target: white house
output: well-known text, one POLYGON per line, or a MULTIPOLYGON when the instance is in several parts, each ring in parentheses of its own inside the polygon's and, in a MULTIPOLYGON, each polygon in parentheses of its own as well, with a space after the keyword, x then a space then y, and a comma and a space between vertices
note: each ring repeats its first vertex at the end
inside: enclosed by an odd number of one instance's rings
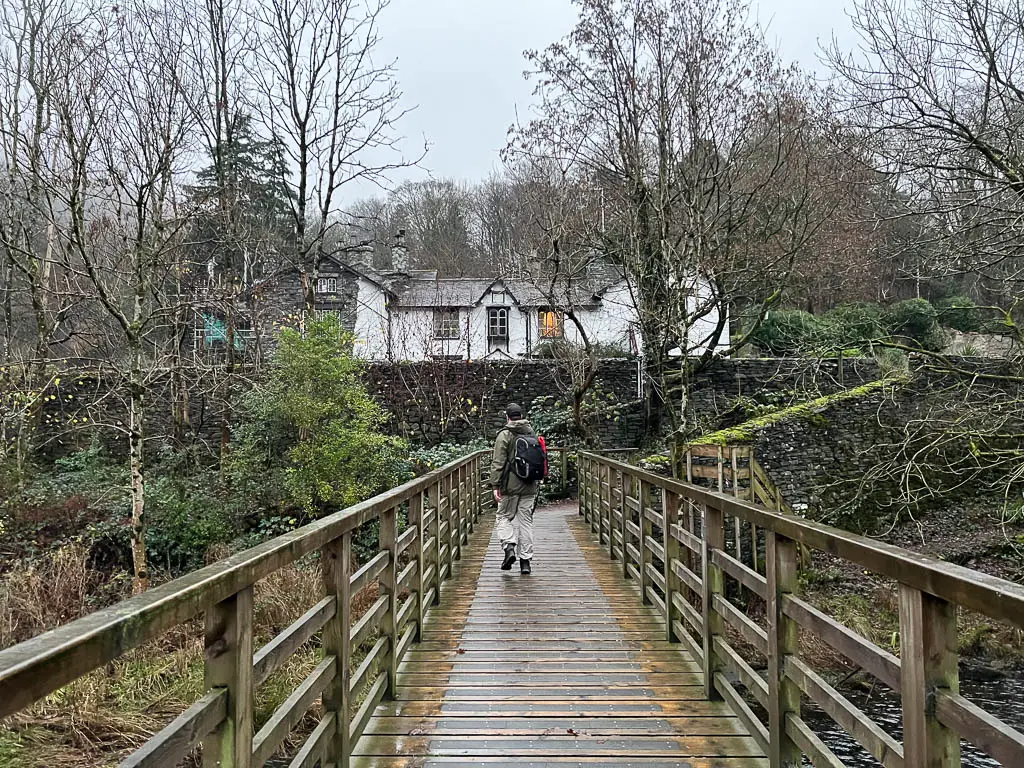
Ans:
MULTIPOLYGON (((544 344, 557 341, 579 342, 578 328, 565 317, 565 308, 571 306, 591 341, 600 346, 605 354, 637 355, 642 349, 637 311, 628 282, 622 276, 607 272, 575 282, 569 294, 559 293, 559 302, 528 279, 441 278, 434 272, 409 270, 383 273, 329 259, 322 266, 316 288, 317 313, 336 313, 354 336, 354 354, 371 361, 419 361, 433 359, 521 358, 542 355, 544 344)), ((690 350, 704 351, 718 325, 718 312, 713 308, 689 329, 690 350)), ((689 291, 691 310, 710 295, 706 281, 695 281, 695 287, 689 291)), ((728 322, 718 344, 719 350, 729 346, 728 322)))

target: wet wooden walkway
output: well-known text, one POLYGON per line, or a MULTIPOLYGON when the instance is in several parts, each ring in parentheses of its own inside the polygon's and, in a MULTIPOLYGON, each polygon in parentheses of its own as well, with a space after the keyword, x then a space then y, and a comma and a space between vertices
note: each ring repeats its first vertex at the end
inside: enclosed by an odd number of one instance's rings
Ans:
POLYGON ((532 576, 499 571, 500 547, 492 535, 493 521, 483 519, 453 578, 445 584, 442 605, 429 612, 421 643, 412 647, 400 667, 395 700, 381 705, 355 748, 351 764, 359 768, 503 765, 533 766, 598 764, 642 768, 757 768, 768 765, 763 753, 725 703, 705 701, 700 667, 678 646, 665 642, 664 620, 653 610, 641 606, 636 588, 622 578, 620 569, 597 544, 573 505, 537 510, 537 548, 532 576))

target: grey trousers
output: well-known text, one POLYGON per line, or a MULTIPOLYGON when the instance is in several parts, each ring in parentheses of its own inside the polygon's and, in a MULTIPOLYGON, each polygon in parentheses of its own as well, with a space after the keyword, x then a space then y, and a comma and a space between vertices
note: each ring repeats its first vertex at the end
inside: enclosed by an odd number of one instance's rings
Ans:
POLYGON ((531 560, 534 553, 533 524, 533 518, 537 495, 512 496, 504 494, 498 505, 496 516, 496 527, 503 549, 508 543, 517 547, 517 557, 522 560, 531 560))

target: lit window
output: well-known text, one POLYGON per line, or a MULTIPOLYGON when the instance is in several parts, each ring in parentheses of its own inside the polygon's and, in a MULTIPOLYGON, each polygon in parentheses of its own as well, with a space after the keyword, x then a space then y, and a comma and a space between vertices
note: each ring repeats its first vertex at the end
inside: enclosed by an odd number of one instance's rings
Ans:
POLYGON ((458 339, 460 335, 460 318, 458 309, 435 309, 433 313, 433 337, 436 339, 458 339))
POLYGON ((555 310, 543 309, 539 313, 539 321, 540 337, 545 339, 562 338, 564 333, 563 328, 563 317, 561 312, 555 310))
POLYGON ((508 340, 508 310, 504 308, 492 308, 488 310, 488 338, 498 340, 508 340))

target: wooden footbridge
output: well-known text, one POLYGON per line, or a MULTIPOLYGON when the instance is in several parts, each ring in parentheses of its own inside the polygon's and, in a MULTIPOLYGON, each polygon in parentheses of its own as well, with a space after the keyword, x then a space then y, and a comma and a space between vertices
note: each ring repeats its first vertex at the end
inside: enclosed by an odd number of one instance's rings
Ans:
POLYGON ((0 653, 0 717, 10 715, 177 625, 203 616, 207 693, 121 766, 174 766, 189 763, 201 743, 204 767, 243 768, 273 764, 301 768, 599 764, 643 768, 745 768, 757 766, 843 765, 801 715, 812 704, 831 718, 885 768, 959 767, 961 738, 1008 766, 1024 766, 1024 734, 990 715, 958 693, 957 618, 967 610, 1024 630, 1024 587, 748 503, 731 495, 664 478, 595 454, 563 455, 561 481, 575 464, 580 502, 538 511, 538 548, 532 576, 499 571, 486 490, 480 481, 484 453, 476 453, 395 490, 0 653), (890 581, 899 598, 899 656, 879 647, 798 597, 800 547, 830 553, 890 581), (324 593, 296 596, 309 610, 269 644, 253 648, 253 585, 276 570, 311 554, 320 557, 324 593), (888 733, 843 696, 800 652, 809 640, 824 643, 902 698, 902 732, 888 733), (322 660, 266 723, 253 727, 254 691, 297 650, 311 642, 323 648, 322 660), (356 569, 351 545, 355 529, 373 519, 380 522, 379 553, 356 569), (380 595, 362 615, 353 617, 353 596, 376 583, 380 595), (295 732, 312 710, 319 715, 312 732, 295 732), (280 748, 288 739, 303 746, 287 753, 280 748))

